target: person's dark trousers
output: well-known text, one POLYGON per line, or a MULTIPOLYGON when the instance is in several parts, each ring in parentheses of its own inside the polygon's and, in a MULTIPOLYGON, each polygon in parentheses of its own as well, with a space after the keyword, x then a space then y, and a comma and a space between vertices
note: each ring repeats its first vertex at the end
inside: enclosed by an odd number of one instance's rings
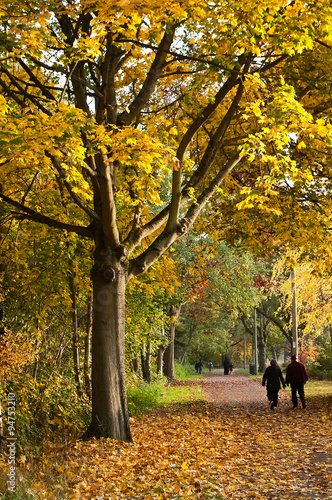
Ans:
POLYGON ((275 407, 276 406, 278 405, 278 394, 279 390, 269 390, 271 391, 267 391, 267 396, 270 403, 273 401, 275 407))
POLYGON ((298 392, 303 408, 305 408, 306 407, 304 391, 304 384, 291 384, 292 398, 292 402, 294 407, 297 407, 298 403, 297 394, 298 392))

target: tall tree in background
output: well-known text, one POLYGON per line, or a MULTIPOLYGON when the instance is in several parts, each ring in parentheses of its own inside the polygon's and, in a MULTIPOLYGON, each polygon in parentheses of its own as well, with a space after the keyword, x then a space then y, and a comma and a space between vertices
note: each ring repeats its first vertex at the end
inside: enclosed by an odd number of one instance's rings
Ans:
POLYGON ((93 284, 92 385, 92 421, 86 436, 106 436, 127 441, 131 440, 126 400, 124 351, 125 293, 127 281, 148 269, 174 241, 186 232, 235 166, 265 180, 264 191, 272 192, 274 180, 308 181, 307 170, 288 159, 286 148, 290 133, 296 133, 303 141, 313 133, 323 141, 330 135, 329 126, 304 110, 293 87, 282 80, 282 74, 300 52, 305 51, 307 60, 317 50, 326 58, 332 16, 329 1, 311 5, 303 1, 291 2, 280 0, 268 5, 261 1, 235 2, 178 1, 138 3, 131 0, 99 1, 4 1, 0 11, 0 103, 1 199, 12 208, 12 215, 92 239, 94 243, 94 263, 91 273, 93 284))

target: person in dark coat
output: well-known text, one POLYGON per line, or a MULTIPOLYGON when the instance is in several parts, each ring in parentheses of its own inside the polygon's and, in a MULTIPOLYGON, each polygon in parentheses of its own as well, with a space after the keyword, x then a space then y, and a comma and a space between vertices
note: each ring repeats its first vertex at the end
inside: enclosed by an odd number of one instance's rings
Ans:
POLYGON ((291 358, 291 362, 288 366, 286 372, 286 385, 291 384, 292 398, 293 408, 297 408, 298 402, 297 394, 298 392, 303 408, 306 408, 305 396, 304 391, 304 385, 308 380, 308 374, 305 367, 303 363, 296 361, 296 356, 292 354, 291 358))
POLYGON ((267 387, 267 395, 270 405, 271 410, 273 410, 277 407, 278 403, 278 393, 281 387, 280 381, 285 389, 285 385, 286 387, 285 381, 280 368, 277 363, 275 359, 270 360, 270 366, 266 368, 263 377, 262 381, 262 385, 267 387))
POLYGON ((226 357, 228 356, 225 356, 223 364, 224 368, 224 375, 228 375, 229 373, 230 362, 228 358, 226 357))

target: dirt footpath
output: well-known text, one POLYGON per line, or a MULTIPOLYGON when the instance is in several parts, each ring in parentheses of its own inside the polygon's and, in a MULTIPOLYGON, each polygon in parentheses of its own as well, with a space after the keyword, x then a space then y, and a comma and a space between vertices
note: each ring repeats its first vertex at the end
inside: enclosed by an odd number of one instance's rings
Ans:
MULTIPOLYGON (((235 369, 232 375, 225 376, 220 368, 207 374, 202 384, 202 389, 205 397, 208 402, 212 403, 221 409, 237 409, 241 408, 249 411, 256 410, 261 410, 265 411, 268 406, 267 391, 261 384, 262 376, 258 379, 250 377, 249 374, 237 373, 235 369)), ((281 389, 279 392, 279 401, 278 410, 284 410, 292 408, 292 403, 290 398, 290 394, 281 389)))
POLYGON ((268 403, 266 392, 266 388, 261 385, 261 379, 254 379, 243 373, 239 374, 235 371, 232 375, 223 376, 223 370, 216 370, 206 374, 206 378, 201 386, 205 397, 208 402, 213 403, 218 407, 228 407, 236 409, 240 407, 249 409, 253 407, 257 410, 258 408, 265 409, 268 403))
MULTIPOLYGON (((332 499, 332 481, 331 400, 331 395, 324 398, 309 396, 307 400, 308 407, 303 411, 301 405, 294 411, 289 390, 279 390, 279 403, 276 410, 270 411, 265 387, 261 385, 262 378, 257 379, 243 373, 224 376, 223 370, 212 370, 200 384, 205 398, 217 411, 222 419, 240 436, 245 431, 242 449, 242 479, 248 488, 248 498, 263 498, 269 500, 299 499, 312 500, 332 499), (255 491, 249 493, 250 485, 256 486, 255 491), (254 431, 260 428, 260 434, 254 431), (245 457, 244 449, 249 456, 245 457)), ((243 498, 239 492, 228 498, 243 498)))

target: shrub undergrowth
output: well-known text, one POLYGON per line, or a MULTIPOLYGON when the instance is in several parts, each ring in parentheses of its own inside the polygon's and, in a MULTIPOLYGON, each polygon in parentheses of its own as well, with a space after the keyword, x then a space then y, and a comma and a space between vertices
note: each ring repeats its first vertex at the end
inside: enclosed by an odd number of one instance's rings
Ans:
POLYGON ((128 385, 127 389, 127 393, 128 411, 130 416, 134 416, 138 414, 145 413, 154 408, 159 404, 161 398, 161 394, 166 382, 162 377, 157 377, 149 383, 142 380, 137 380, 135 384, 132 380, 128 385))

